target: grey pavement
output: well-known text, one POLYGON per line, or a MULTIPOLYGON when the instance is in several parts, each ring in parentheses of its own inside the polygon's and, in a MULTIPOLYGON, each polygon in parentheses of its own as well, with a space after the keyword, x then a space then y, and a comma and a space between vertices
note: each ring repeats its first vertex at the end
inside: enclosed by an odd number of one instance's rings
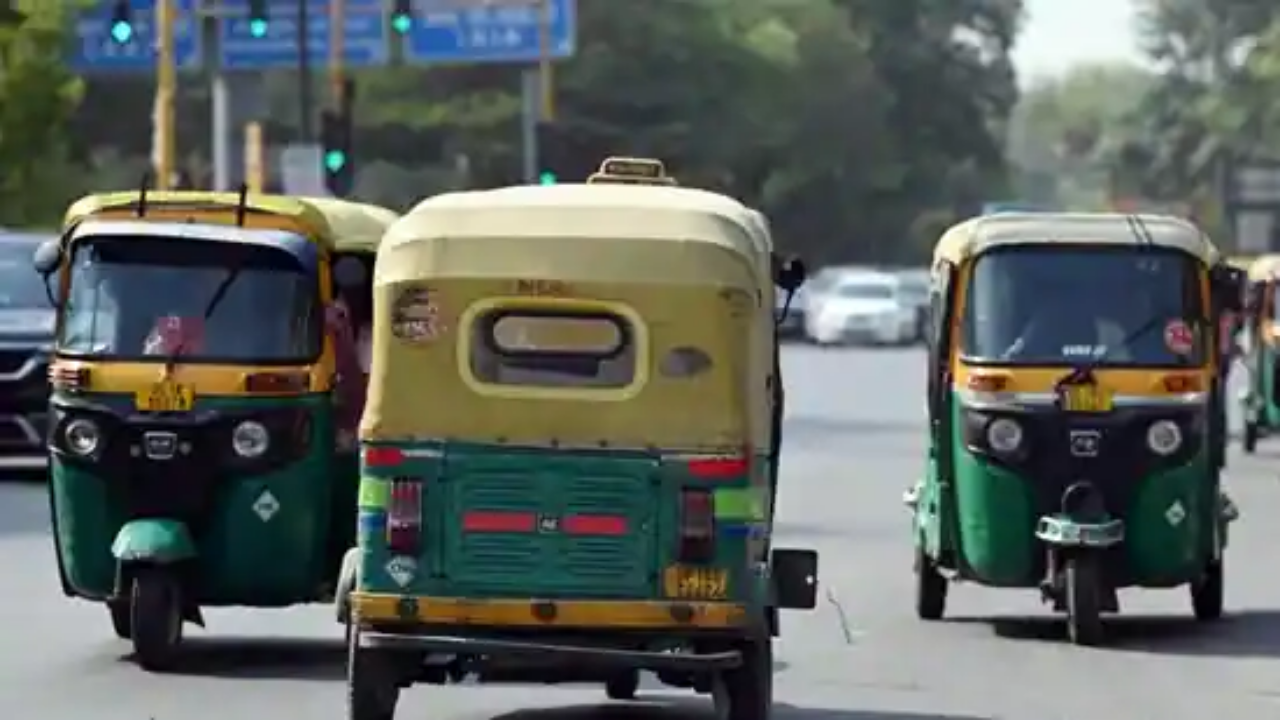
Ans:
MULTIPOLYGON (((1029 592, 955 587, 945 623, 923 624, 912 613, 908 517, 899 497, 922 468, 924 445, 924 356, 919 350, 820 350, 795 346, 785 353, 789 407, 778 523, 781 544, 813 545, 822 551, 823 603, 814 613, 787 615, 777 655, 777 720, 1077 720, 1088 717, 1122 720, 1201 720, 1215 712, 1244 720, 1280 717, 1280 552, 1280 526, 1270 520, 1280 508, 1280 439, 1262 442, 1257 457, 1232 456, 1227 480, 1243 513, 1228 554, 1228 619, 1213 628, 1194 625, 1186 591, 1130 592, 1121 599, 1127 614, 1110 626, 1118 641, 1110 648, 1084 649, 1065 645, 1062 628, 1029 592)), ((64 599, 58 588, 47 530, 47 502, 39 485, 0 484, 0 562, 5 578, 0 607, 5 632, 0 647, 0 711, 40 720, 214 720, 284 717, 311 720, 343 718, 343 655, 340 632, 326 606, 276 611, 223 610, 209 613, 209 631, 189 630, 187 672, 169 676, 149 676, 127 661, 127 645, 114 639, 103 608, 64 599)), ((657 720, 711 716, 708 702, 654 685, 639 705, 607 704, 602 689, 584 686, 419 686, 407 693, 399 717, 453 720, 657 720)))

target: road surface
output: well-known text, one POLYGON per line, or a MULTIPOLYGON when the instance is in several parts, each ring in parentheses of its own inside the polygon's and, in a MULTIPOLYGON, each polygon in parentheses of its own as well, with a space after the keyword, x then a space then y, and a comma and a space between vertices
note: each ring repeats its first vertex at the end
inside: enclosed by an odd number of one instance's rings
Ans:
MULTIPOLYGON (((1128 593, 1122 600, 1128 615, 1110 627, 1120 638, 1112 648, 1082 649, 1064 644, 1062 626, 1049 617, 1032 592, 986 590, 965 585, 953 590, 947 623, 921 624, 912 615, 907 516, 899 497, 922 466, 924 359, 919 350, 841 351, 789 348, 785 356, 789 409, 778 525, 783 543, 810 544, 821 549, 825 601, 814 614, 787 615, 777 657, 777 720, 1016 720, 1280 718, 1280 544, 1280 525, 1269 521, 1280 508, 1280 440, 1264 441, 1256 457, 1232 456, 1228 482, 1243 512, 1228 557, 1228 619, 1214 629, 1193 626, 1186 591, 1128 593)), ((209 632, 190 629, 187 670, 176 676, 149 676, 127 661, 127 645, 114 639, 104 609, 60 597, 47 529, 46 502, 39 485, 0 485, 0 565, 5 575, 0 612, 6 631, 0 646, 0 713, 37 720, 223 720, 234 718, 337 720, 343 717, 343 653, 339 631, 326 607, 257 612, 230 610, 208 612, 209 632)), ((675 720, 711 716, 708 702, 654 685, 642 706, 609 705, 598 687, 418 687, 406 694, 399 717, 444 720, 675 720)))

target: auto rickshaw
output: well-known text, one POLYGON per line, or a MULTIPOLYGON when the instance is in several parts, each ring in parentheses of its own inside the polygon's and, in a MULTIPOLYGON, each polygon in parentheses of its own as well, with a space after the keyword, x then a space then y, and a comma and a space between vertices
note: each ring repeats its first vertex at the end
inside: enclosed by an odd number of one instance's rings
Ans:
POLYGON ((199 192, 146 192, 89 195, 68 209, 62 236, 41 248, 34 261, 58 310, 58 332, 50 374, 50 499, 61 587, 66 595, 106 604, 117 636, 131 640, 139 663, 149 671, 172 668, 185 621, 203 625, 201 606, 280 607, 332 598, 343 554, 355 539, 351 518, 359 485, 355 444, 344 453, 335 446, 335 345, 323 323, 333 292, 330 276, 350 276, 339 256, 372 252, 374 237, 391 223, 358 206, 326 206, 288 197, 199 192))
POLYGON ((1037 588, 1056 611, 1065 611, 1070 640, 1091 646, 1105 639, 1100 615, 1119 611, 1116 590, 1128 587, 1169 588, 1188 585, 1196 619, 1208 621, 1222 615, 1223 555, 1235 509, 1222 493, 1213 448, 1224 428, 1216 420, 1224 391, 1216 372, 1216 313, 1239 306, 1241 273, 1221 263, 1216 249, 1197 227, 1172 217, 1101 214, 1003 214, 972 219, 948 229, 936 247, 932 270, 933 318, 928 395, 930 438, 926 477, 905 499, 913 511, 917 616, 928 621, 942 618, 952 578, 996 587, 1037 588))
POLYGON ((1265 255, 1255 259, 1248 269, 1248 279, 1243 326, 1243 364, 1246 371, 1246 388, 1241 394, 1242 414, 1244 421, 1242 448, 1246 453, 1254 453, 1258 440, 1280 426, 1280 385, 1277 381, 1280 335, 1277 331, 1278 306, 1276 301, 1280 294, 1280 255, 1265 255))
POLYGON ((355 720, 393 719, 401 688, 461 681, 600 682, 615 700, 635 697, 640 670, 653 670, 664 683, 714 694, 717 705, 731 720, 763 720, 771 707, 772 649, 780 609, 812 609, 816 602, 817 552, 771 547, 780 389, 773 318, 775 285, 788 290, 803 282, 803 264, 774 262, 765 223, 729 197, 637 178, 667 176, 629 159, 602 167, 607 181, 452 193, 425 200, 392 227, 379 250, 374 277, 374 354, 367 404, 361 427, 362 475, 349 633, 349 717, 355 720))

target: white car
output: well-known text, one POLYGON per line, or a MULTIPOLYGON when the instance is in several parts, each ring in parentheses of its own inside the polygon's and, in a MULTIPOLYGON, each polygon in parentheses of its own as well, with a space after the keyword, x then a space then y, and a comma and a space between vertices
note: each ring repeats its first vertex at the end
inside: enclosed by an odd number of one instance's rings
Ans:
POLYGON ((865 343, 879 345, 901 345, 913 342, 917 333, 917 309, 905 298, 899 279, 891 274, 875 272, 851 272, 840 278, 823 296, 820 303, 810 307, 806 317, 806 333, 811 340, 820 345, 835 345, 851 343, 865 343))

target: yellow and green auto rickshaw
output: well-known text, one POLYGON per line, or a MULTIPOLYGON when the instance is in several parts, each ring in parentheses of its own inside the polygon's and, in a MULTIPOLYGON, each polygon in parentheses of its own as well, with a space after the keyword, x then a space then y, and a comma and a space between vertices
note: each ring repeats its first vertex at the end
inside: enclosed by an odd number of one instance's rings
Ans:
POLYGON ((443 195, 423 202, 391 228, 379 250, 375 273, 374 360, 361 436, 362 466, 356 571, 350 600, 349 718, 390 720, 402 689, 418 682, 441 684, 471 676, 487 681, 601 682, 613 699, 633 698, 641 670, 653 670, 665 683, 715 694, 718 707, 732 720, 764 720, 771 704, 771 649, 780 609, 812 609, 816 601, 817 553, 771 547, 780 400, 773 313, 775 285, 791 289, 803 282, 803 265, 774 263, 765 224, 745 207, 721 195, 655 183, 598 182, 587 184, 518 187, 443 195))
POLYGON ((937 245, 933 265, 933 319, 928 397, 931 433, 926 478, 906 499, 913 509, 917 614, 929 621, 943 616, 950 578, 998 587, 1039 588, 1044 598, 1067 615, 1069 635, 1076 644, 1095 644, 1104 639, 1100 614, 1118 611, 1117 588, 1189 586, 1195 617, 1205 621, 1221 616, 1223 597, 1223 553, 1234 508, 1221 492, 1214 440, 1226 431, 1217 419, 1224 391, 1217 374, 1216 313, 1239 306, 1240 272, 1221 263, 1216 249, 1197 227, 1170 217, 1097 214, 1005 214, 972 219, 948 230, 937 245))
POLYGON ((327 208, 287 197, 197 192, 143 192, 84 197, 68 210, 62 237, 42 247, 34 261, 58 310, 58 330, 50 376, 50 496, 59 574, 65 595, 106 603, 117 635, 132 640, 140 665, 153 671, 171 668, 185 621, 203 625, 201 606, 275 607, 329 599, 334 591, 342 555, 353 542, 358 470, 353 444, 344 457, 335 446, 335 344, 325 326, 326 306, 332 297, 331 271, 345 241, 350 254, 371 253, 371 214, 361 208, 327 208))
POLYGON ((1254 453, 1258 440, 1280 426, 1280 382, 1276 382, 1280 358, 1280 297, 1280 255, 1265 255, 1255 259, 1249 267, 1243 327, 1243 364, 1246 371, 1247 384, 1241 398, 1244 423, 1241 445, 1245 453, 1254 453))

